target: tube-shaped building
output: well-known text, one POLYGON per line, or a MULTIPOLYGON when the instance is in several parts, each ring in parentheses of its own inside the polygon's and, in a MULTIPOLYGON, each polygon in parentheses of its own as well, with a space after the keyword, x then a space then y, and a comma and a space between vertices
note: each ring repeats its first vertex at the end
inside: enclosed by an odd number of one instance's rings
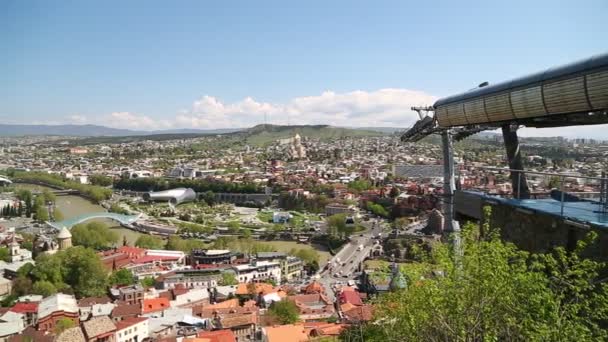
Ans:
POLYGON ((181 203, 193 201, 196 199, 196 194, 194 190, 190 188, 176 188, 172 189, 163 191, 147 193, 143 195, 144 200, 149 201, 167 201, 173 205, 177 205, 181 203))
POLYGON ((435 116, 440 127, 449 127, 528 120, 555 115, 604 111, 608 109, 608 54, 603 54, 563 66, 557 67, 519 78, 489 86, 482 86, 470 91, 438 100, 434 105, 435 111, 435 116))

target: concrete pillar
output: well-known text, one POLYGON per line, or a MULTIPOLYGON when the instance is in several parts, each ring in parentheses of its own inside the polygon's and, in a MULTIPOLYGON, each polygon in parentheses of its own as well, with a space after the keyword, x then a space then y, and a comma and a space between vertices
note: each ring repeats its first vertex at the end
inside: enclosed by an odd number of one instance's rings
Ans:
POLYGON ((458 223, 454 220, 453 207, 453 198, 455 187, 454 164, 454 158, 452 140, 451 134, 449 130, 445 130, 442 134, 443 164, 444 168, 444 189, 443 212, 445 217, 443 230, 447 233, 451 233, 459 230, 458 223))
POLYGON ((512 184, 513 194, 514 198, 523 199, 530 199, 530 193, 525 175, 522 161, 517 132, 517 127, 509 125, 502 125, 502 132, 508 160, 509 168, 515 170, 520 170, 523 172, 511 172, 510 176, 512 184))

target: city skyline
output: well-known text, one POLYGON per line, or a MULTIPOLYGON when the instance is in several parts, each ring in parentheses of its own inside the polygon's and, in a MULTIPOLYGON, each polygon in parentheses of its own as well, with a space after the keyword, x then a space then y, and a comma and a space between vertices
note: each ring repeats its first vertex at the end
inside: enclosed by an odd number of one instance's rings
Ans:
MULTIPOLYGON (((495 83, 604 52, 601 39, 608 31, 600 19, 607 13, 608 5, 600 1, 570 2, 558 7, 547 1, 538 1, 524 12, 509 4, 470 3, 468 7, 460 4, 385 2, 373 7, 347 3, 313 4, 301 8, 270 3, 211 6, 193 2, 167 8, 148 2, 89 4, 6 2, 0 5, 1 41, 8 52, 0 56, 0 73, 8 76, 0 81, 0 123, 97 124, 111 127, 144 130, 183 128, 205 129, 247 127, 266 122, 277 124, 328 124, 338 126, 380 126, 407 127, 415 121, 417 115, 408 109, 414 105, 432 105, 436 99, 469 89, 484 81, 495 83)), ((537 130, 524 128, 522 135, 602 138, 607 125, 537 130)))

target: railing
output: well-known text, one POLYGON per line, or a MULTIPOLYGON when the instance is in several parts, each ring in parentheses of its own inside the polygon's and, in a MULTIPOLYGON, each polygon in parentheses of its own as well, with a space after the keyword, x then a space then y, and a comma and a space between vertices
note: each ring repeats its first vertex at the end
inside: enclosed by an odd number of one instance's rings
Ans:
POLYGON ((577 211, 586 211, 590 214, 597 214, 598 221, 608 223, 608 179, 605 172, 599 177, 558 173, 522 170, 492 167, 469 167, 459 171, 458 180, 462 190, 474 190, 519 200, 532 199, 552 198, 559 203, 551 201, 543 201, 544 204, 559 204, 559 215, 572 214, 572 212, 567 213, 568 209, 573 209, 577 211), (504 179, 503 185, 506 191, 491 193, 488 184, 476 184, 468 187, 463 178, 463 171, 470 171, 472 176, 479 176, 486 177, 490 174, 495 176, 495 186, 498 182, 501 175, 504 179), (529 179, 527 179, 529 175, 541 176, 547 185, 531 191, 528 186, 529 179), (588 192, 572 191, 574 180, 584 180, 593 191, 588 192), (586 203, 581 206, 581 202, 586 203))

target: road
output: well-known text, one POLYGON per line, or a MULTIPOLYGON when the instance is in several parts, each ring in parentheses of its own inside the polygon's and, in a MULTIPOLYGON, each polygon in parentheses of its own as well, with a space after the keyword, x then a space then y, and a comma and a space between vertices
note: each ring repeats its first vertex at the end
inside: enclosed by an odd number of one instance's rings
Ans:
POLYGON ((334 302, 335 296, 332 286, 338 281, 345 283, 351 280, 355 280, 361 264, 370 253, 376 237, 383 232, 386 227, 387 223, 376 218, 364 223, 368 229, 362 233, 352 235, 349 243, 345 244, 339 252, 328 261, 326 270, 325 264, 315 276, 324 287, 328 298, 334 302))

